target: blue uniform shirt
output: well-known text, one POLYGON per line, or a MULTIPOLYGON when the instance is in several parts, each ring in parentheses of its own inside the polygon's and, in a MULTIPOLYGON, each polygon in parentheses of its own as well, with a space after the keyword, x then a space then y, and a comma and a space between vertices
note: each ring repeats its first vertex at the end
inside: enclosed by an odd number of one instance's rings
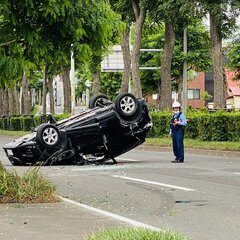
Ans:
POLYGON ((175 112, 172 117, 170 127, 170 135, 172 135, 172 130, 176 130, 183 127, 187 125, 186 117, 184 113, 180 112, 182 113, 180 114, 179 110, 178 112, 175 112), (171 124, 175 121, 181 121, 175 126, 174 126, 171 124))
MULTIPOLYGON (((179 119, 181 122, 177 124, 181 126, 186 126, 187 124, 186 117, 184 113, 181 113, 179 119)), ((174 113, 173 119, 174 118, 176 118, 179 114, 179 112, 178 112, 174 113)))

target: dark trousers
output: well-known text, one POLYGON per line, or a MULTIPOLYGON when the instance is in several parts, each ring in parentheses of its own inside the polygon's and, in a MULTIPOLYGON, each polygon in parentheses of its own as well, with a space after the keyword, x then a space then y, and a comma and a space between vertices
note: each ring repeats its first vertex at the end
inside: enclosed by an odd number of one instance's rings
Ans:
POLYGON ((184 142, 183 144, 184 136, 184 130, 180 129, 178 130, 173 130, 172 133, 172 139, 173 151, 174 155, 178 160, 183 162, 184 160, 184 142))

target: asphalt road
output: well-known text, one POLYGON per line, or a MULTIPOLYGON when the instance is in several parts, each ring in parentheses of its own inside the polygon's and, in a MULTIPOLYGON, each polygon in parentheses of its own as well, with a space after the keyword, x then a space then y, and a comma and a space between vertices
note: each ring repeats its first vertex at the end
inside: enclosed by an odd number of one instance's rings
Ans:
MULTIPOLYGON (((170 229, 189 236, 195 240, 240 240, 240 159, 226 159, 217 157, 194 155, 186 155, 186 162, 183 164, 174 164, 170 162, 173 158, 172 153, 134 150, 123 155, 118 160, 120 164, 114 165, 107 164, 99 166, 94 165, 76 166, 46 166, 41 169, 43 173, 47 176, 56 184, 59 194, 64 197, 97 208, 140 222, 162 229, 170 229)), ((10 169, 15 169, 18 171, 25 171, 28 167, 14 167, 10 165, 0 147, 0 158, 3 164, 10 169)), ((0 137, 0 146, 2 146, 12 138, 0 137)))

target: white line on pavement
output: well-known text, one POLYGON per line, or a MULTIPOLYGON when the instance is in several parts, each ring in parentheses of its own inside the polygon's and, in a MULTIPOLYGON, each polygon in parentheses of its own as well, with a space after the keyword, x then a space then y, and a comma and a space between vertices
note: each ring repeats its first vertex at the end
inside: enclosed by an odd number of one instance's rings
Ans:
POLYGON ((144 180, 135 178, 128 177, 117 175, 112 175, 112 177, 125 179, 128 180, 140 182, 145 183, 156 185, 157 185, 169 188, 177 189, 187 191, 195 191, 195 189, 187 188, 174 185, 173 185, 162 183, 157 182, 153 181, 144 180))
POLYGON ((122 160, 127 161, 138 162, 140 160, 126 158, 117 157, 116 160, 122 160))
POLYGON ((236 172, 233 174, 240 175, 240 173, 238 172, 236 172))
POLYGON ((103 215, 113 218, 122 222, 124 222, 128 224, 132 225, 136 227, 140 227, 149 229, 155 231, 161 231, 161 229, 156 227, 139 222, 125 217, 115 214, 99 209, 83 204, 74 201, 66 198, 61 197, 62 200, 69 203, 86 209, 103 215))

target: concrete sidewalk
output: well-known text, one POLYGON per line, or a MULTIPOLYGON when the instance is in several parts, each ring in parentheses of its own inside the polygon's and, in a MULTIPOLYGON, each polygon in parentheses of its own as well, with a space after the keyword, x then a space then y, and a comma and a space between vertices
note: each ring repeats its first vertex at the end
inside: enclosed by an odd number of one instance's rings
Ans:
POLYGON ((30 204, 26 205, 10 204, 0 204, 0 240, 45 240, 49 239, 54 240, 85 240, 87 235, 97 232, 103 229, 123 226, 124 223, 113 218, 105 216, 63 201, 61 202, 50 204, 30 204))

